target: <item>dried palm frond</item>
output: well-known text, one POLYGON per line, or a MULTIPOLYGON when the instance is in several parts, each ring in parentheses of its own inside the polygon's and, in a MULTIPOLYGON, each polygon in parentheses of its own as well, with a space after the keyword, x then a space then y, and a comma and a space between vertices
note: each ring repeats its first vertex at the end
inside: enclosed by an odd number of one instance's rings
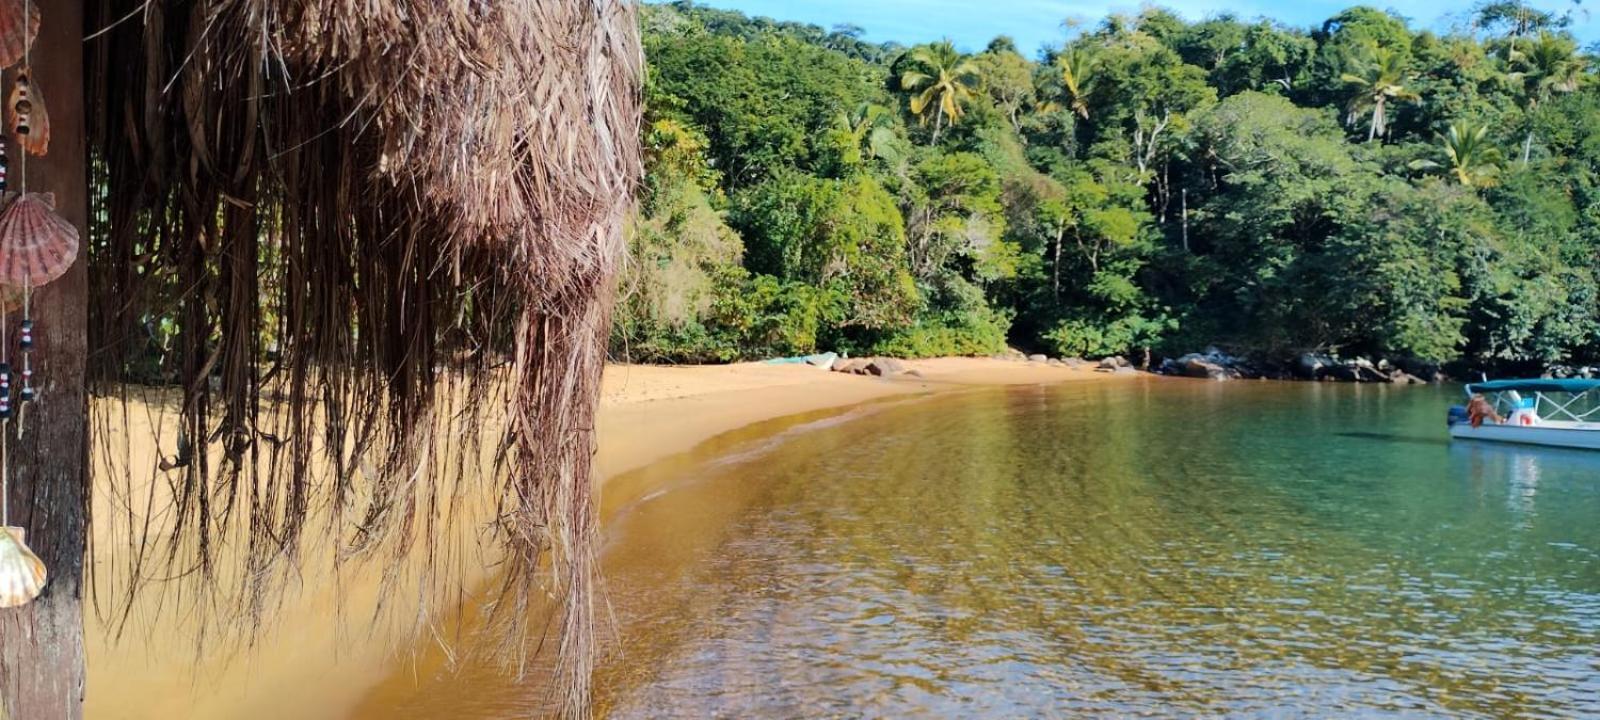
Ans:
POLYGON ((638 139, 642 69, 634 7, 624 0, 391 0, 374 4, 310 0, 98 0, 90 10, 90 26, 109 28, 89 41, 89 111, 97 200, 90 236, 92 376, 103 394, 137 381, 181 386, 181 436, 196 446, 166 464, 174 500, 167 534, 133 561, 204 579, 224 575, 219 547, 243 537, 245 565, 234 598, 248 623, 258 623, 300 555, 310 519, 326 516, 340 538, 339 561, 424 550, 467 483, 502 481, 497 528, 507 579, 496 613, 515 656, 523 649, 530 598, 538 590, 562 598, 559 680, 570 715, 586 714, 593 643, 595 501, 590 474, 598 385, 623 228, 640 170, 638 139), (471 463, 481 424, 498 472, 471 463))

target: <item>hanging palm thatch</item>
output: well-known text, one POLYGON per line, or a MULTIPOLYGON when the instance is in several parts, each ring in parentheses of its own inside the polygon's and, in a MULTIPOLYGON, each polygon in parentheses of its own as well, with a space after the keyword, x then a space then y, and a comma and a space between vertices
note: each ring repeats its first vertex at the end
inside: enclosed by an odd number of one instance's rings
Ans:
POLYGON ((584 712, 593 642, 593 421, 621 234, 638 174, 641 60, 633 7, 623 0, 392 0, 356 3, 321 0, 101 0, 91 3, 87 74, 95 208, 90 237, 92 379, 100 393, 121 393, 130 381, 181 386, 179 442, 163 465, 174 496, 169 532, 136 557, 145 578, 153 565, 201 579, 222 575, 223 544, 247 542, 237 600, 254 623, 300 556, 309 518, 329 517, 342 560, 424 549, 466 484, 503 477, 495 531, 504 555, 506 587, 496 611, 508 638, 523 638, 524 611, 536 589, 560 599, 560 682, 572 713, 584 712), (473 462, 478 436, 495 459, 493 469, 473 462))

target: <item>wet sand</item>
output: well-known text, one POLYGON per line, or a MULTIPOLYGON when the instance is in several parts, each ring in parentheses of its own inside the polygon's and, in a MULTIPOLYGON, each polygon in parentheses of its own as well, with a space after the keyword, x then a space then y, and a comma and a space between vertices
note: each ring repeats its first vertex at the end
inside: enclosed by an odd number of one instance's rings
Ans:
MULTIPOLYGON (((225 640, 218 649, 201 655, 191 619, 195 610, 170 597, 163 608, 153 601, 141 602, 120 642, 107 624, 90 617, 86 634, 89 663, 86 716, 91 720, 161 718, 362 718, 357 710, 375 689, 404 693, 421 664, 452 656, 448 641, 413 635, 413 622, 369 622, 382 590, 375 571, 346 571, 336 584, 331 568, 312 564, 273 614, 271 627, 244 650, 225 640)), ((609 368, 604 382, 597 467, 604 484, 603 516, 651 490, 650 480, 630 479, 631 471, 685 455, 708 440, 739 431, 760 433, 763 422, 800 415, 816 416, 875 401, 988 385, 1097 380, 1115 377, 1093 371, 986 359, 947 358, 909 363, 924 377, 882 378, 840 375, 805 366, 750 364, 684 367, 618 365, 609 368)), ((469 586, 488 579, 487 561, 474 538, 488 507, 481 498, 464 512, 456 542, 463 548, 449 559, 469 586)), ((99 522, 118 513, 97 481, 95 544, 104 549, 127 543, 127 523, 99 522)), ((145 438, 171 424, 154 411, 132 413, 127 422, 129 438, 145 438)), ((112 552, 96 557, 96 587, 103 601, 116 594, 116 575, 106 564, 112 552)), ((153 468, 156 450, 147 442, 134 442, 129 448, 129 468, 153 468)), ((390 618, 415 616, 418 601, 388 598, 390 618)))

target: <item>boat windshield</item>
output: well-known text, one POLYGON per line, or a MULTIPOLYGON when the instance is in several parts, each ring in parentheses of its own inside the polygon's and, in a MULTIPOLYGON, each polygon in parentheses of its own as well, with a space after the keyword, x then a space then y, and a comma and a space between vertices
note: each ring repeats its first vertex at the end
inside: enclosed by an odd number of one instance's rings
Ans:
POLYGON ((1509 417, 1521 412, 1528 413, 1541 420, 1575 422, 1600 422, 1600 380, 1578 379, 1540 379, 1536 380, 1504 380, 1470 384, 1466 386, 1467 396, 1484 395, 1494 406, 1496 411, 1509 417))

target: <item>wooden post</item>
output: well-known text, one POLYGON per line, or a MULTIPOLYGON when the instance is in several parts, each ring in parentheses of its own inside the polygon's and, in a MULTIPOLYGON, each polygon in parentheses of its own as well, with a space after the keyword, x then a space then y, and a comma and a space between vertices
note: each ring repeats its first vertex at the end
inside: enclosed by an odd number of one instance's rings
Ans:
MULTIPOLYGON (((83 0, 33 0, 41 7, 42 23, 31 55, 34 82, 47 108, 52 130, 47 156, 27 158, 27 189, 55 193, 57 210, 81 232, 80 258, 65 276, 33 293, 32 308, 35 327, 34 372, 41 400, 26 407, 19 439, 15 423, 6 423, 11 523, 26 528, 28 543, 48 567, 49 581, 40 599, 21 608, 0 611, 0 712, 18 720, 39 718, 76 720, 81 717, 85 680, 82 598, 88 512, 88 468, 86 364, 87 346, 87 174, 83 69, 83 0)), ((21 150, 10 143, 11 189, 22 188, 21 150)), ((6 321, 14 332, 20 314, 14 312, 6 321)), ((7 89, 15 71, 5 73, 7 89)))

